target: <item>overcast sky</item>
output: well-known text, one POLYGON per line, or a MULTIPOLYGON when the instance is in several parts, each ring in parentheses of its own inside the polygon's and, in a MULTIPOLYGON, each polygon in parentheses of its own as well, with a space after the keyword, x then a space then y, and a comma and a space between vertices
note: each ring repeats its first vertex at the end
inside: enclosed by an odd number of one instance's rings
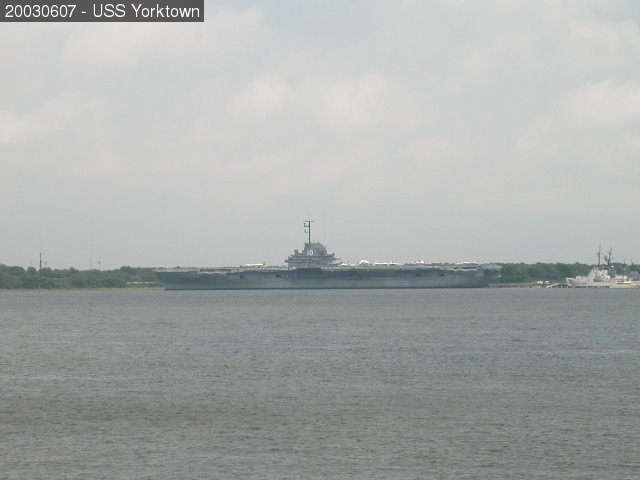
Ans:
POLYGON ((262 262, 279 263, 304 243, 303 219, 314 218, 314 236, 344 260, 399 261, 594 261, 598 243, 613 247, 617 260, 640 260, 640 3, 636 0, 488 0, 483 2, 456 0, 206 1, 205 24, 0 24, 0 264, 36 265, 40 250, 51 267, 140 266, 213 265, 262 262))

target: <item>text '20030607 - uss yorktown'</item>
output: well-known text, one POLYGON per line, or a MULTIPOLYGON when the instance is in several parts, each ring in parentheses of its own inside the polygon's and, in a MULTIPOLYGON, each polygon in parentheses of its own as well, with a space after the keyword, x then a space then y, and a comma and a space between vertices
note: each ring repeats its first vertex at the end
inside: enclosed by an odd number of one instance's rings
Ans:
POLYGON ((148 0, 127 2, 104 2, 85 0, 55 3, 49 2, 45 3, 29 2, 22 0, 6 2, 0 2, 0 21, 7 22, 204 22, 204 0, 166 0, 162 2, 148 0))

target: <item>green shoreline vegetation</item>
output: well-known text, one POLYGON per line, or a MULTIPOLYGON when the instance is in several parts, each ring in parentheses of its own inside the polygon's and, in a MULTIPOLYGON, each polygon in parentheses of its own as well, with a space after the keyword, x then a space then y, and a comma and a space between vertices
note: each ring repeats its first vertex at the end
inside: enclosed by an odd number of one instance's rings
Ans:
MULTIPOLYGON (((544 281, 555 283, 564 282, 566 278, 586 275, 595 266, 576 262, 571 264, 567 263, 542 263, 538 262, 533 264, 519 263, 499 263, 502 268, 499 283, 507 284, 530 283, 544 281)), ((615 262, 610 265, 611 270, 619 274, 623 274, 627 275, 631 273, 640 271, 640 265, 633 264, 629 265, 615 262)))
MULTIPOLYGON (((74 268, 64 269, 43 268, 39 270, 32 267, 8 266, 0 264, 0 289, 101 289, 124 288, 157 288, 162 286, 153 268, 145 268, 125 266, 112 270, 79 270, 74 268)), ((587 274, 593 266, 580 263, 537 263, 533 264, 519 263, 499 263, 502 268, 499 283, 509 284, 530 283, 539 281, 562 282, 568 277, 587 274)), ((632 270, 640 271, 640 265, 627 265, 615 263, 613 266, 618 273, 627 273, 632 270)))
POLYGON ((19 266, 6 266, 0 264, 0 289, 79 289, 134 288, 157 287, 161 286, 152 268, 139 268, 126 266, 113 270, 78 270, 74 268, 62 269, 43 268, 39 270, 32 267, 25 269, 19 266))
POLYGON ((574 277, 578 275, 586 275, 592 267, 590 265, 578 263, 571 264, 565 263, 537 263, 533 264, 517 263, 502 263, 501 277, 499 283, 528 283, 540 281, 563 282, 568 277, 574 277))

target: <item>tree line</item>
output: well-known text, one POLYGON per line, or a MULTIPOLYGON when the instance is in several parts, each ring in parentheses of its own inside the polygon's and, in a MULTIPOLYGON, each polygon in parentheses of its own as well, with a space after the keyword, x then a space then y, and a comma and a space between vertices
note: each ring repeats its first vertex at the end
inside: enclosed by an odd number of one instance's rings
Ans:
MULTIPOLYGON (((533 264, 517 263, 503 263, 502 265, 500 283, 525 283, 539 281, 545 281, 562 282, 568 277, 573 277, 586 275, 593 267, 591 265, 579 263, 537 263, 533 264)), ((628 265, 620 263, 613 263, 611 266, 613 271, 622 274, 627 274, 640 271, 640 265, 628 265)))
POLYGON ((113 270, 78 270, 74 268, 62 269, 43 268, 39 270, 31 267, 25 269, 19 266, 8 266, 0 264, 0 289, 60 289, 83 288, 120 288, 142 286, 161 286, 152 268, 139 268, 126 266, 113 270))

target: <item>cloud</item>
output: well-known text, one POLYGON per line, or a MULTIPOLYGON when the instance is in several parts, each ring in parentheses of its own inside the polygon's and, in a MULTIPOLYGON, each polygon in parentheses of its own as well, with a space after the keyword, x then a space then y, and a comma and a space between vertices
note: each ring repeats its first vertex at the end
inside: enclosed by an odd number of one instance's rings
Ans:
POLYGON ((581 86, 564 93, 549 108, 545 113, 532 120, 515 143, 513 164, 509 168, 503 186, 511 197, 514 191, 519 191, 522 199, 534 203, 541 210, 550 208, 577 213, 590 208, 595 212, 606 210, 616 211, 619 216, 625 212, 631 214, 640 200, 640 193, 637 188, 640 176, 637 159, 638 152, 637 131, 640 121, 640 85, 605 81, 581 86))
MULTIPOLYGON (((347 8, 316 0, 296 9, 276 2, 262 2, 258 8, 225 0, 208 9, 205 24, 113 24, 7 25, 0 33, 0 152, 4 201, 12 201, 9 192, 32 192, 21 210, 26 225, 35 217, 64 245, 66 241, 55 222, 61 218, 81 227, 89 214, 105 224, 103 245, 119 263, 184 263, 159 246, 131 257, 126 243, 112 235, 126 216, 127 228, 146 245, 191 231, 190 247, 208 235, 207 249, 236 248, 239 254, 252 247, 238 218, 257 216, 269 220, 322 210, 326 218, 340 218, 344 225, 365 218, 379 219, 381 208, 391 213, 382 231, 406 232, 416 228, 413 218, 437 217, 438 230, 428 237, 442 247, 441 258, 455 257, 446 232, 456 231, 460 249, 482 248, 464 229, 492 216, 501 227, 492 239, 510 238, 509 225, 537 214, 576 216, 596 208, 622 211, 621 220, 640 199, 637 132, 640 112, 640 37, 635 6, 629 1, 570 0, 566 2, 509 0, 470 3, 462 0, 353 1, 347 8), (219 231, 238 232, 232 248, 218 240, 219 231), (37 217, 45 204, 63 215, 37 217), (52 179, 65 185, 59 191, 51 187, 52 179), (84 202, 92 202, 92 213, 83 212, 84 202)), ((558 220, 556 237, 569 238, 581 229, 558 220)), ((402 250, 401 235, 388 235, 389 250, 402 250)), ((488 240, 485 254, 503 253, 488 240)), ((200 246, 203 257, 189 259, 189 264, 210 261, 200 246)), ((68 232, 86 244, 83 229, 68 232)), ((22 252, 24 242, 17 240, 7 248, 22 252)), ((628 228, 630 216, 611 227, 628 228)))
POLYGON ((15 114, 13 112, 0 110, 0 144, 11 141, 16 138, 19 133, 22 129, 21 121, 19 117, 15 114))
POLYGON ((370 72, 354 75, 330 76, 324 73, 311 71, 305 75, 285 74, 265 74, 251 80, 245 88, 231 98, 227 107, 231 116, 240 121, 273 121, 274 119, 309 122, 324 130, 340 134, 368 131, 384 127, 394 129, 411 128, 417 120, 418 115, 416 103, 412 101, 412 93, 390 77, 379 72, 370 72))
POLYGON ((341 132, 349 132, 402 122, 402 115, 410 117, 413 112, 402 110, 403 100, 400 89, 394 89, 391 80, 381 73, 376 72, 349 78, 342 78, 327 82, 323 81, 315 82, 305 94, 308 102, 317 118, 326 126, 341 132))
POLYGON ((566 92, 548 107, 547 111, 532 120, 519 138, 516 144, 521 158, 529 158, 533 155, 537 155, 541 161, 546 157, 556 157, 567 150, 580 151, 586 160, 593 157, 582 146, 589 144, 589 150, 599 145, 609 148, 623 137, 629 135, 628 128, 640 125, 640 84, 625 84, 603 81, 578 87, 566 92))
POLYGON ((530 34, 512 33, 514 34, 501 35, 491 41, 490 45, 481 47, 476 47, 467 55, 462 58, 462 69, 465 82, 484 80, 490 80, 495 75, 495 70, 502 67, 506 64, 513 68, 518 68, 518 64, 531 55, 535 41, 535 37, 530 34))
POLYGON ((136 65, 148 58, 169 59, 174 62, 185 57, 193 61, 200 56, 206 55, 205 61, 212 61, 239 51, 251 49, 260 38, 264 30, 262 13, 257 7, 251 7, 244 10, 236 11, 232 10, 207 13, 207 21, 201 24, 159 23, 128 24, 119 23, 78 24, 71 28, 65 43, 63 53, 64 61, 70 64, 92 68, 126 68, 136 65))
POLYGON ((297 93, 294 87, 283 79, 273 75, 261 75, 253 80, 241 91, 231 98, 230 102, 228 107, 231 115, 239 119, 254 120, 265 120, 281 114, 287 109, 291 107, 295 100, 297 93))
POLYGON ((619 128, 635 123, 640 124, 640 84, 617 84, 608 80, 601 82, 582 86, 569 93, 560 103, 555 118, 550 122, 558 126, 563 125, 568 128, 600 129, 605 128, 619 128))
POLYGON ((103 107, 103 103, 96 99, 78 94, 67 92, 49 100, 35 110, 21 115, 8 111, 0 111, 0 143, 12 141, 19 142, 31 141, 35 139, 43 139, 52 134, 62 132, 72 133, 73 128, 81 124, 85 124, 95 117, 95 113, 103 107))
POLYGON ((640 49, 640 27, 637 21, 630 20, 614 21, 599 20, 591 18, 578 21, 571 21, 569 24, 569 34, 575 42, 579 43, 592 54, 614 55, 617 56, 624 53, 637 53, 640 49))

